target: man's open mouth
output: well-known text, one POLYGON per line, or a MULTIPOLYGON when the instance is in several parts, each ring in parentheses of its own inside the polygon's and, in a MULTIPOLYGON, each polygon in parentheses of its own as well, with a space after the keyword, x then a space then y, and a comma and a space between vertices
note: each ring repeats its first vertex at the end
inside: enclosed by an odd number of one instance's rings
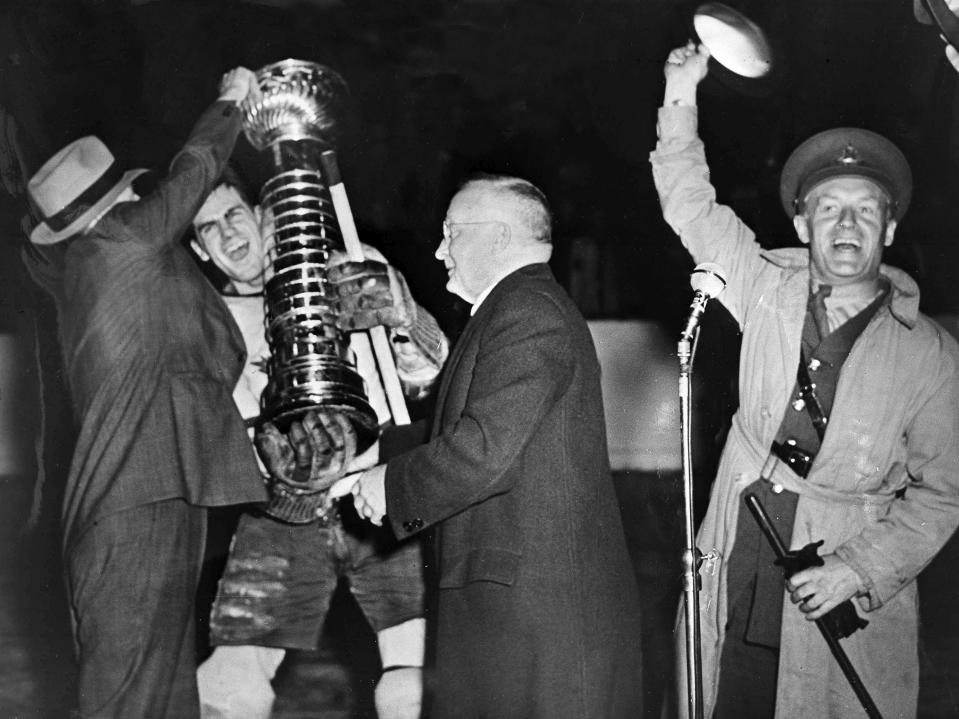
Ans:
POLYGON ((861 243, 858 239, 852 238, 835 238, 832 243, 832 247, 837 250, 846 251, 857 250, 861 248, 861 243))
POLYGON ((232 261, 238 261, 243 259, 247 254, 249 250, 249 241, 243 240, 232 243, 223 247, 224 254, 232 261))

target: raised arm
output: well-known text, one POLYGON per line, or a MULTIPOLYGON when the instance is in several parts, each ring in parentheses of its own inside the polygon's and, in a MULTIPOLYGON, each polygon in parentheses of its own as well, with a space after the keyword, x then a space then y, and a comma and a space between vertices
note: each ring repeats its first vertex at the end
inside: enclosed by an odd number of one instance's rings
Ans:
POLYGON ((763 262, 754 234, 729 207, 717 203, 715 189, 711 184, 704 146, 698 135, 697 87, 707 73, 708 50, 689 44, 671 51, 664 68, 666 83, 663 107, 659 110, 657 147, 650 155, 655 185, 660 198, 664 218, 690 253, 695 262, 717 262, 727 271, 727 291, 720 298, 739 322, 743 322, 744 296, 763 262))
POLYGON ((130 214, 125 219, 130 227, 132 239, 159 245, 170 245, 179 241, 218 179, 233 149, 241 127, 241 113, 239 107, 249 95, 258 96, 259 90, 254 73, 247 68, 239 67, 226 72, 221 80, 217 100, 200 116, 184 146, 171 162, 167 176, 157 184, 156 189, 126 210, 130 214))

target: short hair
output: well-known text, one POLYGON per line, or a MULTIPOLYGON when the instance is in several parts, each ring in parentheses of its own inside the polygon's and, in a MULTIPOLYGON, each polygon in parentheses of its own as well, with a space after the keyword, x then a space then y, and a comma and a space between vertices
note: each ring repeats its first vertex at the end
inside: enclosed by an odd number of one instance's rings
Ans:
POLYGON ((548 201, 544 193, 529 181, 513 176, 477 172, 470 175, 459 185, 460 190, 472 184, 481 184, 490 185, 493 190, 508 197, 514 205, 518 217, 529 231, 533 240, 545 244, 552 244, 552 212, 548 201))
MULTIPOLYGON (((234 189, 237 193, 242 201, 252 210, 256 203, 250 199, 252 196, 249 189, 249 185, 236 168, 236 167, 228 163, 224 167, 218 179, 211 189, 210 194, 220 187, 225 187, 234 189)), ((191 221, 184 236, 185 241, 199 241, 191 218, 191 221)), ((202 200, 205 202, 209 195, 202 200)))
POLYGON ((234 189, 245 203, 251 208, 257 204, 252 195, 249 184, 234 165, 227 163, 224 167, 222 172, 219 178, 213 187, 213 191, 222 185, 234 189))

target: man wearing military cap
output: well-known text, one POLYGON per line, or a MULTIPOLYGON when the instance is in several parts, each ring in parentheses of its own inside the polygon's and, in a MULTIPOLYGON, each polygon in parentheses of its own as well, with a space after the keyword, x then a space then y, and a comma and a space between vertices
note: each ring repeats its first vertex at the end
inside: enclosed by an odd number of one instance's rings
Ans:
POLYGON ((815 135, 797 148, 782 170, 781 199, 803 247, 764 251, 749 228, 728 207, 718 204, 697 130, 696 89, 706 73, 708 51, 689 45, 672 51, 667 61, 664 107, 659 112, 659 142, 650 157, 664 215, 696 262, 714 261, 728 270, 727 288, 720 299, 742 328, 739 402, 696 544, 717 558, 703 565, 700 603, 703 699, 706 717, 861 717, 863 709, 812 621, 848 600, 869 625, 841 642, 883 716, 915 717, 918 687, 916 577, 959 524, 959 346, 937 325, 919 312, 918 286, 905 273, 881 262, 908 207, 912 185, 909 166, 901 152, 885 138, 862 129, 838 128, 815 135), (741 499, 746 490, 758 496, 792 550, 820 540, 823 565, 794 573, 784 590, 781 570, 741 499))

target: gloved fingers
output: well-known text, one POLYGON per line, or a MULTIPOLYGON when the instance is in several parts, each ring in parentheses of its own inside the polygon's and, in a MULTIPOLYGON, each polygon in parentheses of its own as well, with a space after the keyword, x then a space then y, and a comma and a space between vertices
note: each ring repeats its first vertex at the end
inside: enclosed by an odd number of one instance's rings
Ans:
POLYGON ((328 269, 328 278, 334 286, 337 294, 336 309, 336 321, 340 330, 351 331, 382 325, 392 327, 405 326, 411 323, 415 307, 402 275, 389 265, 375 260, 366 260, 362 262, 346 262, 328 269))
POLYGON ((331 249, 327 263, 328 276, 332 269, 350 261, 348 253, 344 250, 336 249, 331 249))
POLYGON ((338 413, 332 414, 324 413, 320 418, 325 432, 330 442, 329 452, 323 465, 317 467, 317 471, 325 475, 328 482, 334 481, 343 475, 343 462, 342 458, 343 448, 343 441, 341 427, 336 418, 342 416, 338 413))
POLYGON ((388 279, 385 275, 381 278, 369 278, 363 282, 338 288, 341 292, 335 304, 335 308, 339 315, 345 316, 344 321, 351 323, 359 329, 365 329, 369 322, 383 324, 393 321, 392 317, 396 310, 388 283, 388 279))
POLYGON ((349 419, 341 413, 325 413, 318 417, 330 442, 331 452, 325 465, 322 469, 330 481, 341 477, 352 460, 355 453, 356 441, 355 432, 349 419))
POLYGON ((370 276, 385 276, 387 271, 385 263, 369 259, 365 259, 361 261, 354 261, 347 259, 335 263, 332 256, 327 265, 327 276, 330 282, 337 285, 370 276))
POLYGON ((294 452, 288 440, 273 423, 266 422, 257 429, 254 436, 254 445, 269 474, 276 479, 290 481, 294 472, 295 462, 294 452))
POLYGON ((388 269, 391 296, 401 315, 399 326, 405 327, 410 325, 414 322, 416 315, 416 304, 411 294, 404 276, 395 268, 389 264, 388 269))
POLYGON ((308 439, 309 451, 309 460, 306 465, 309 472, 309 479, 314 480, 319 479, 328 468, 334 457, 337 440, 328 430, 326 417, 327 413, 321 413, 311 410, 303 417, 303 425, 308 439))
POLYGON ((352 423, 344 416, 338 414, 337 421, 341 426, 343 433, 344 459, 344 469, 350 466, 355 458, 357 453, 357 446, 358 440, 356 431, 352 423))
POLYGON ((389 307, 393 301, 388 272, 384 272, 356 277, 336 284, 337 293, 342 303, 349 307, 368 308, 389 307))
POLYGON ((294 419, 287 430, 287 438, 294 455, 294 465, 290 479, 295 483, 305 483, 309 481, 313 455, 310 438, 303 426, 302 421, 294 419))
POLYGON ((327 277, 335 289, 340 302, 346 308, 377 306, 390 306, 390 285, 388 273, 388 265, 372 260, 366 260, 362 262, 347 262, 334 267, 328 268, 327 277))

